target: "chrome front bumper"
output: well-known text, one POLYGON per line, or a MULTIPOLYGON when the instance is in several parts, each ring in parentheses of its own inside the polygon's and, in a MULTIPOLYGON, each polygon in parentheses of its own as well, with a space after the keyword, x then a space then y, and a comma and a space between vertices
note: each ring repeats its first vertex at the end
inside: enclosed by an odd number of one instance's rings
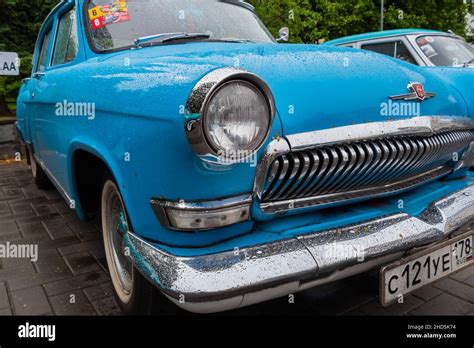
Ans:
POLYGON ((135 265, 147 278, 180 307, 193 312, 204 313, 229 310, 283 296, 310 288, 318 285, 365 271, 399 258, 408 250, 435 242, 447 238, 474 220, 474 184, 467 188, 432 203, 420 216, 416 217, 401 213, 334 230, 324 231, 280 241, 216 254, 192 257, 180 257, 169 254, 130 232, 125 239, 135 265), (356 248, 359 253, 337 252, 333 251, 346 251, 356 248))

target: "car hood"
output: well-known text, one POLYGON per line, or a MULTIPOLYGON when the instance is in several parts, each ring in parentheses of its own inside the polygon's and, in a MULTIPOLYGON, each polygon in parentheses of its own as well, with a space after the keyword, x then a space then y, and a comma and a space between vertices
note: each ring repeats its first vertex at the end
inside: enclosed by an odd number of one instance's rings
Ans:
POLYGON ((175 45, 159 46, 104 55, 97 59, 97 63, 105 61, 109 64, 100 64, 103 70, 119 65, 123 72, 117 76, 102 74, 101 78, 117 78, 116 87, 136 93, 143 93, 149 90, 155 90, 161 105, 154 105, 155 111, 165 111, 165 105, 176 104, 176 100, 184 106, 192 89, 201 78, 212 70, 225 67, 234 67, 255 73, 267 82, 273 93, 284 134, 292 134, 360 123, 396 119, 402 117, 428 116, 467 116, 468 110, 464 98, 450 83, 428 70, 381 55, 365 51, 338 47, 329 47, 312 45, 229 43, 189 43, 175 45), (421 82, 427 92, 435 93, 436 97, 420 102, 407 102, 396 110, 390 96, 408 93, 407 87, 410 82, 421 82))

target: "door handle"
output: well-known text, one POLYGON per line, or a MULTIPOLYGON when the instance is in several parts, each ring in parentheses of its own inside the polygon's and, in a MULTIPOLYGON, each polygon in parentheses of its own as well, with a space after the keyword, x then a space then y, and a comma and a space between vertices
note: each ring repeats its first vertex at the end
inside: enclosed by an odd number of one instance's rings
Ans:
POLYGON ((31 76, 36 79, 40 79, 41 77, 45 76, 45 73, 43 72, 36 72, 31 76))

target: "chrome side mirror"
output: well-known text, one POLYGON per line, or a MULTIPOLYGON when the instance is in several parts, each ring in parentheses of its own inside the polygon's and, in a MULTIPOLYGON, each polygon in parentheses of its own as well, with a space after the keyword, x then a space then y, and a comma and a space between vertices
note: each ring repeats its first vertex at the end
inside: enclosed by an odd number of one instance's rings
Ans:
POLYGON ((283 41, 287 42, 289 39, 290 32, 288 27, 284 27, 279 30, 279 39, 278 37, 277 41, 283 41))

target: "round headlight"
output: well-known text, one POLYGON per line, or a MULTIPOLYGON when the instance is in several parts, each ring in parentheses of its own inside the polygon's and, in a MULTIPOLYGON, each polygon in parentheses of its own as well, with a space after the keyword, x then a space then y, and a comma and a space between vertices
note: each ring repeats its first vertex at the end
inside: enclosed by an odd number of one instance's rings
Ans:
POLYGON ((247 81, 231 81, 224 84, 215 91, 207 104, 204 114, 204 130, 210 146, 217 152, 226 151, 238 152, 242 151, 255 151, 262 145, 266 138, 271 124, 271 112, 265 95, 255 86, 247 81))

